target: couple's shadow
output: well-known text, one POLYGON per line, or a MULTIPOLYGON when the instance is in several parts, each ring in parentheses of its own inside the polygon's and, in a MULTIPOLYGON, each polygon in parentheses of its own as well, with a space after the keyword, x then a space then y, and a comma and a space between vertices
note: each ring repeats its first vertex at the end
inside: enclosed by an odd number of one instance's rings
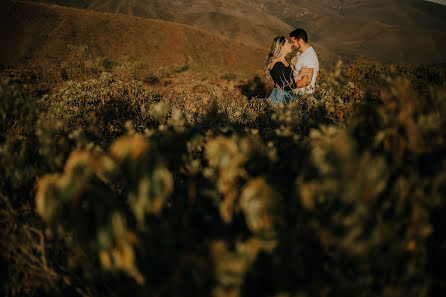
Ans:
POLYGON ((249 99, 256 98, 268 98, 269 94, 271 93, 272 89, 270 91, 269 89, 265 83, 259 76, 255 76, 255 77, 249 80, 245 83, 241 84, 237 86, 241 93, 249 99))

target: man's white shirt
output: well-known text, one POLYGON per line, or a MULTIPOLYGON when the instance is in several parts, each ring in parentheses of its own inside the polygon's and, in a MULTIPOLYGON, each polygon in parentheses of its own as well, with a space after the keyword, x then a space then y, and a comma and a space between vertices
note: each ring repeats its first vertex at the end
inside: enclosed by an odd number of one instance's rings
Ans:
POLYGON ((317 55, 313 48, 311 46, 303 52, 297 52, 295 65, 294 75, 297 75, 303 67, 313 68, 313 76, 311 82, 311 84, 303 88, 299 88, 295 90, 297 94, 311 94, 315 92, 316 79, 319 72, 319 63, 317 55))

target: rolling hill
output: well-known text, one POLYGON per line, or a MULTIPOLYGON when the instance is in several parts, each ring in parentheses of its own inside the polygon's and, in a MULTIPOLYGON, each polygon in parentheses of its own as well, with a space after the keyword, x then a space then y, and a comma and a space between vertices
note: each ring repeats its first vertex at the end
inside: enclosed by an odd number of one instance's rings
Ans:
POLYGON ((0 34, 3 42, 7 45, 0 48, 0 63, 4 65, 12 65, 22 63, 42 63, 46 62, 59 63, 69 56, 68 45, 87 45, 92 56, 101 56, 116 59, 126 56, 150 65, 166 65, 183 64, 187 60, 198 63, 222 67, 228 71, 241 72, 253 72, 263 68, 267 51, 262 48, 252 46, 185 25, 158 20, 84 10, 40 3, 14 1, 7 4, 0 14, 3 24, 0 34))
POLYGON ((171 21, 190 25, 234 39, 268 48, 273 37, 280 34, 288 34, 292 28, 303 27, 310 33, 311 39, 327 56, 348 58, 355 56, 366 56, 384 62, 405 62, 418 64, 441 63, 446 61, 446 54, 444 50, 446 43, 446 7, 421 0, 251 0, 247 1, 237 0, 95 0, 91 1, 79 0, 45 0, 50 2, 93 10, 112 12, 171 21))

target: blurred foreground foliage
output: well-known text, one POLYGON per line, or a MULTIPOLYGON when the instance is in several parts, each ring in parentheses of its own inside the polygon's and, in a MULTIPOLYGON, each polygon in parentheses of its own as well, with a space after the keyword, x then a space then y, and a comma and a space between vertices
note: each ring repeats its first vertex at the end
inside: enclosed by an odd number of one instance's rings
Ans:
POLYGON ((89 64, 62 65, 61 71, 42 74, 41 70, 5 71, 0 86, 0 239, 1 287, 5 296, 76 296, 333 296, 437 296, 446 289, 446 235, 443 229, 446 191, 446 91, 444 71, 436 67, 384 66, 363 59, 322 74, 316 94, 285 106, 273 106, 263 98, 249 98, 230 86, 233 75, 211 82, 188 76, 188 85, 179 86, 173 81, 191 70, 162 69, 155 73, 143 65, 124 61, 98 60, 89 64), (308 124, 302 125, 303 114, 309 115, 308 124))

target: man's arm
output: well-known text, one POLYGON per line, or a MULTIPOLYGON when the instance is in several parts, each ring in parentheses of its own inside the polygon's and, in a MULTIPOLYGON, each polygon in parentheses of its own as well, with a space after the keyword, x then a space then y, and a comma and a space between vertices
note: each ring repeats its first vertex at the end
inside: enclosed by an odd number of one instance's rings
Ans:
POLYGON ((296 83, 296 87, 298 88, 302 88, 307 86, 311 84, 312 76, 313 78, 314 68, 302 68, 298 74, 294 77, 296 83))

